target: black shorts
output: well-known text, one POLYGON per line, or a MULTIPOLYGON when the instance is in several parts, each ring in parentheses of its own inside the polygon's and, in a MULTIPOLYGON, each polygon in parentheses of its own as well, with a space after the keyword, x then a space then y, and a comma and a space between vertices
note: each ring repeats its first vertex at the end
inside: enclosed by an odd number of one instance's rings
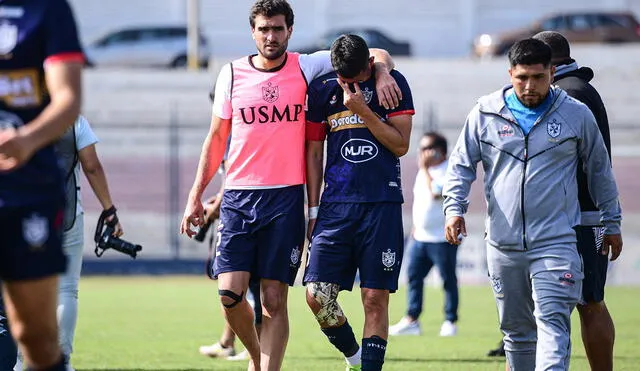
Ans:
POLYGON ((0 208, 0 268, 0 279, 9 281, 37 279, 64 273, 66 269, 66 258, 62 249, 61 241, 63 226, 63 204, 60 202, 52 204, 42 204, 19 207, 4 207, 0 208))
POLYGON ((602 245, 604 234, 604 228, 599 226, 579 226, 576 229, 578 251, 582 258, 584 269, 584 277, 582 291, 582 299, 584 303, 596 303, 604 300, 604 291, 606 280, 609 261, 607 256, 601 254, 602 245))

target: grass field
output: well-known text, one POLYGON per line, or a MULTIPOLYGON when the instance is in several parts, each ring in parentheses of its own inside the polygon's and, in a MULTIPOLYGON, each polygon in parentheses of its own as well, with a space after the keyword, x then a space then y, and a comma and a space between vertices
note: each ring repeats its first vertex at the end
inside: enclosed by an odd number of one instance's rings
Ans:
MULTIPOLYGON (((246 363, 204 358, 197 351, 198 346, 218 340, 223 322, 217 299, 216 283, 200 277, 122 277, 117 278, 82 278, 80 292, 80 314, 73 358, 73 366, 78 370, 246 370, 246 363)), ((485 357, 486 350, 495 346, 500 337, 497 328, 496 310, 489 287, 463 287, 461 293, 459 336, 452 338, 441 338, 437 336, 442 318, 442 299, 441 290, 429 287, 426 295, 425 312, 422 319, 423 335, 419 337, 390 338, 384 370, 504 370, 503 361, 485 357)), ((325 371, 344 370, 344 364, 339 353, 331 346, 320 331, 305 303, 303 289, 297 286, 290 291, 289 306, 291 333, 283 370, 325 371)), ((640 370, 640 288, 609 288, 607 302, 616 323, 616 370, 640 370)), ((363 317, 359 299, 359 293, 355 292, 341 294, 341 302, 359 338, 363 317)), ((574 343, 571 370, 589 370, 579 336, 579 324, 575 313, 573 339, 574 343)), ((405 290, 401 289, 398 294, 393 295, 390 308, 392 323, 400 318, 405 308, 405 290)))

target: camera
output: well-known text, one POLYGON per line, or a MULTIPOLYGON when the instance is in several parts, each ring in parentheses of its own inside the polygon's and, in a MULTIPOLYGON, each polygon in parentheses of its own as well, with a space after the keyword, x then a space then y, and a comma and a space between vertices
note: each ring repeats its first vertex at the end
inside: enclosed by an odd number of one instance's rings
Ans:
POLYGON ((100 238, 96 244, 96 255, 100 257, 104 252, 106 250, 110 248, 130 256, 135 259, 138 252, 142 250, 142 246, 140 245, 134 244, 114 236, 113 237, 114 228, 108 225, 107 225, 102 234, 100 238), (99 254, 98 252, 99 248, 103 250, 99 254))
POLYGON ((94 241, 96 246, 94 251, 97 257, 101 257, 104 253, 104 251, 110 248, 130 256, 135 259, 138 252, 142 250, 142 246, 140 245, 131 243, 113 235, 118 221, 115 208, 114 206, 102 212, 98 220, 94 237, 94 241), (110 221, 106 221, 106 218, 110 217, 114 216, 110 221))

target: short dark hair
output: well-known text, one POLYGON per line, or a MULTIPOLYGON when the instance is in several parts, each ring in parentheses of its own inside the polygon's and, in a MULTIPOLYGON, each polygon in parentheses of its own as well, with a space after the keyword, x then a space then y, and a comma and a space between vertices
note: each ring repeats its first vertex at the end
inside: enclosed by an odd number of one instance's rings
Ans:
POLYGON ((552 58, 554 61, 567 60, 571 59, 570 54, 570 45, 568 41, 561 33, 554 31, 543 31, 533 36, 534 39, 542 41, 550 47, 552 54, 552 58))
POLYGON ((445 154, 449 153, 448 152, 448 146, 446 138, 438 132, 431 131, 423 134, 423 137, 430 138, 432 139, 432 148, 435 149, 440 149, 445 154))
POLYGON ((289 3, 285 0, 257 0, 252 7, 250 13, 249 21, 252 28, 255 28, 255 18, 260 15, 270 18, 279 15, 284 15, 287 28, 293 27, 294 21, 294 13, 289 3))
POLYGON ((362 72, 367 66, 370 57, 368 47, 364 39, 359 36, 351 34, 339 36, 334 42, 331 47, 331 59, 332 65, 337 74, 346 78, 353 78, 362 72))
POLYGON ((508 57, 511 67, 515 67, 517 65, 532 65, 541 64, 546 67, 550 66, 552 53, 550 47, 542 41, 531 38, 517 41, 509 50, 508 57))

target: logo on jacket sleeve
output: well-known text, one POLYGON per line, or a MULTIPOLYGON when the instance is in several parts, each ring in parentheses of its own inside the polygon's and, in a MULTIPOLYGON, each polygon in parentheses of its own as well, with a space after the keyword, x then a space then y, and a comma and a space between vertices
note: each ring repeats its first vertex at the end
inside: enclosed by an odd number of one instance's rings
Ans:
POLYGON ((559 122, 554 118, 553 120, 547 123, 547 132, 549 136, 553 138, 557 138, 561 133, 561 123, 559 122))
POLYGON ((262 87, 263 98, 266 102, 271 103, 273 103, 278 100, 279 96, 279 87, 277 86, 272 86, 271 82, 270 81, 267 85, 262 87))
POLYGON ((382 262, 383 264, 387 269, 384 270, 391 270, 390 268, 394 266, 396 259, 395 260, 396 255, 397 254, 389 249, 388 248, 386 252, 382 252, 382 262))

